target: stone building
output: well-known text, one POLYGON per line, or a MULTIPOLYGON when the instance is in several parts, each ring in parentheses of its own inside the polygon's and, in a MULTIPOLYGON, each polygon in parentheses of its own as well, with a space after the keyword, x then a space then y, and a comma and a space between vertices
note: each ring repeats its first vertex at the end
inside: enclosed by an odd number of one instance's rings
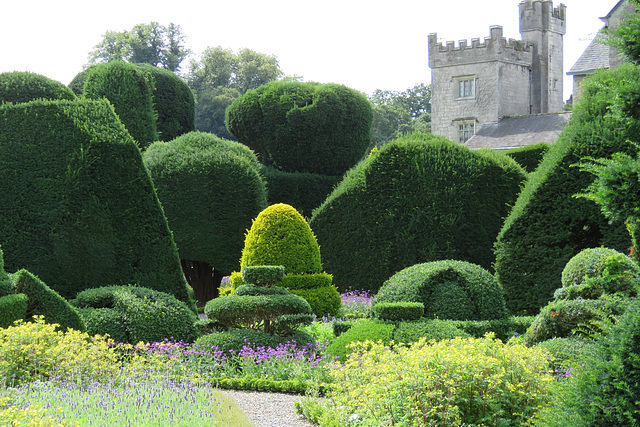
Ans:
POLYGON ((452 41, 443 44, 438 42, 437 33, 429 34, 429 63, 432 73, 432 132, 464 144, 484 124, 498 122, 502 117, 558 112, 563 110, 563 36, 566 31, 566 6, 562 4, 555 8, 551 0, 523 0, 519 6, 521 40, 504 39, 502 26, 490 26, 490 36, 482 41, 478 38, 472 39, 470 45, 465 39, 456 44, 452 41))

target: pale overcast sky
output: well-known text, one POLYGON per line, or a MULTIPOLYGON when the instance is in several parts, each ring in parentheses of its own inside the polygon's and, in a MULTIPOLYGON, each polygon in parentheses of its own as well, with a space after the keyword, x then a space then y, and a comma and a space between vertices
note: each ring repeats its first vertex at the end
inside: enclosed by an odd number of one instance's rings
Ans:
MULTIPOLYGON (((196 57, 208 46, 219 46, 237 51, 244 47, 276 56, 285 74, 301 76, 305 81, 340 83, 368 94, 376 89, 403 90, 418 83, 429 83, 427 35, 435 31, 443 41, 488 37, 490 25, 503 25, 505 37, 520 39, 519 28, 518 0, 396 0, 392 1, 338 0, 311 1, 299 0, 282 0, 275 2, 264 0, 154 0, 112 0, 105 2, 89 2, 85 0, 40 0, 22 1, 4 0, 0 12, 0 71, 33 71, 67 84, 87 62, 88 54, 108 30, 117 31, 129 30, 136 24, 156 21, 165 26, 172 22, 181 26, 188 47, 196 57)), ((603 24, 599 17, 606 15, 619 0, 564 0, 567 10, 567 33, 564 39, 565 73, 571 67, 603 24)), ((565 100, 570 94, 572 82, 565 74, 565 100)))

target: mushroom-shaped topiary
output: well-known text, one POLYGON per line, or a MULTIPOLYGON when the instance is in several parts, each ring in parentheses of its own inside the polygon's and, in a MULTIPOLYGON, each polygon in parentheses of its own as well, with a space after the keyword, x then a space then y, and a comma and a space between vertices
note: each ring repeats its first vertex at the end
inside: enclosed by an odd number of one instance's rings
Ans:
MULTIPOLYGON (((247 233, 240 263, 242 269, 249 266, 272 265, 279 265, 285 268, 285 275, 282 286, 288 289, 294 294, 305 298, 311 306, 314 313, 319 316, 336 314, 341 304, 340 295, 332 284, 332 277, 322 271, 320 249, 315 236, 305 219, 292 206, 285 204, 275 204, 263 210, 253 222, 251 229, 247 233)), ((232 276, 232 284, 236 287, 244 282, 237 271, 232 276)))
POLYGON ((507 316, 504 297, 502 288, 493 275, 478 265, 462 261, 445 260, 418 264, 404 269, 394 275, 383 284, 375 298, 375 303, 400 302, 419 302, 424 304, 424 316, 455 320, 487 320, 500 319, 507 316))

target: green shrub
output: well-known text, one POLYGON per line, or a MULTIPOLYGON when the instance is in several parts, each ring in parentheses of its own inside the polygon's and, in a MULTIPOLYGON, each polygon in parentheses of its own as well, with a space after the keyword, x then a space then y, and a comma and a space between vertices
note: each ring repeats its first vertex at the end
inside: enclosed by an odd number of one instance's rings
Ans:
POLYGON ((208 318, 230 328, 237 328, 260 329, 266 333, 274 333, 274 322, 276 318, 283 315, 302 314, 311 314, 311 308, 305 300, 297 296, 288 294, 260 295, 253 296, 237 294, 211 300, 205 305, 205 313, 208 318))
POLYGON ((332 323, 332 330, 335 337, 338 337, 343 333, 350 329, 356 322, 357 321, 352 320, 348 320, 346 321, 336 321, 332 323))
POLYGON ((138 68, 134 65, 120 61, 110 61, 91 68, 86 78, 83 92, 86 98, 98 100, 105 98, 109 100, 118 116, 135 141, 142 150, 153 142, 159 139, 156 125, 158 117, 153 105, 154 80, 151 74, 138 68))
POLYGON ((543 142, 536 144, 508 150, 504 153, 512 158, 525 169, 529 173, 534 171, 540 163, 542 159, 551 146, 551 145, 543 142))
POLYGON ((26 317, 28 306, 28 297, 24 294, 13 294, 0 297, 0 328, 6 328, 13 324, 14 321, 27 318, 26 317))
POLYGON ((534 322, 535 316, 511 316, 507 318, 502 319, 483 321, 452 321, 453 325, 469 334, 473 337, 480 338, 489 333, 495 334, 496 339, 500 339, 504 342, 515 336, 524 335, 534 322))
POLYGON ((74 100, 76 97, 72 91, 61 83, 36 73, 28 72, 19 72, 15 71, 11 72, 0 73, 0 104, 4 102, 13 103, 23 103, 31 101, 44 99, 51 100, 74 100))
POLYGON ((44 101, 0 106, 0 180, 3 184, 0 194, 0 243, 4 251, 5 270, 10 271, 26 268, 66 298, 73 298, 79 292, 89 287, 133 283, 172 294, 182 301, 189 300, 175 245, 149 175, 143 164, 139 149, 121 124, 112 107, 105 101, 78 100, 74 101, 44 101))
POLYGON ((550 371, 556 374, 565 376, 571 374, 574 369, 581 367, 585 355, 592 343, 588 340, 576 337, 567 337, 563 338, 554 338, 538 343, 537 347, 544 349, 550 353, 552 357, 550 360, 550 371))
POLYGON ((595 73, 584 85, 580 100, 574 108, 571 119, 556 142, 551 147, 538 168, 529 178, 498 236, 495 248, 495 262, 496 276, 504 287, 508 308, 512 314, 535 314, 552 299, 554 290, 560 286, 562 270, 570 259, 584 249, 603 246, 626 252, 631 244, 628 232, 621 222, 610 224, 596 204, 586 199, 572 197, 584 191, 594 180, 593 175, 571 166, 580 162, 583 157, 607 158, 616 152, 635 153, 637 149, 632 142, 640 131, 640 122, 617 117, 614 103, 621 99, 620 95, 625 87, 632 87, 640 78, 640 69, 624 65, 615 69, 595 73))
POLYGON ((247 296, 270 295, 285 295, 290 293, 286 288, 281 287, 267 288, 263 287, 259 287, 252 285, 240 285, 235 291, 235 295, 240 296, 247 296))
MULTIPOLYGON (((562 279, 562 286, 578 285, 584 282, 586 277, 596 277, 601 276, 604 269, 606 261, 611 257, 617 255, 624 255, 614 249, 600 247, 602 248, 588 248, 581 251, 569 260, 562 272, 561 281, 562 279)), ((627 257, 624 261, 624 269, 633 273, 635 277, 640 277, 640 267, 627 257)))
POLYGON ((28 295, 28 306, 26 316, 29 320, 32 316, 44 316, 46 322, 59 324, 62 330, 70 329, 74 329, 78 331, 85 331, 85 326, 80 316, 73 306, 70 305, 68 301, 27 270, 23 269, 12 275, 12 279, 15 283, 16 293, 28 295))
POLYGON ((332 287, 332 276, 324 272, 321 273, 307 274, 286 274, 281 284, 284 287, 292 291, 297 291, 308 290, 318 288, 332 287))
POLYGON ((394 321, 406 321, 419 320, 424 314, 424 304, 417 302, 392 302, 386 303, 382 302, 374 305, 373 310, 375 314, 375 317, 381 320, 394 321))
POLYGON ((429 318, 434 317, 455 320, 486 320, 501 319, 507 316, 502 289, 491 273, 476 265, 462 261, 445 260, 415 265, 407 268, 397 273, 384 283, 375 297, 374 303, 401 302, 419 302, 424 304, 424 316, 429 318))
POLYGON ((259 287, 271 287, 280 282, 284 279, 285 269, 283 266, 260 266, 256 265, 254 266, 244 266, 241 271, 243 282, 248 284, 252 284, 259 287))
POLYGON ((239 141, 256 151, 264 164, 274 166, 283 171, 315 173, 326 175, 340 175, 354 165, 365 152, 371 138, 372 107, 364 94, 338 84, 320 84, 311 82, 273 81, 254 90, 250 90, 227 107, 225 122, 228 129, 239 141))
POLYGON ((312 313, 319 317, 328 316, 336 316, 340 310, 341 304, 341 297, 334 285, 311 288, 290 289, 291 294, 299 296, 305 299, 310 305, 312 313))
POLYGON ((195 131, 195 101, 193 93, 185 81, 174 72, 148 64, 134 64, 141 71, 150 73, 154 81, 153 89, 153 103, 157 116, 157 130, 161 141, 169 141, 183 134, 195 131))
POLYGON ((193 310, 183 302, 169 294, 138 286, 109 286, 95 289, 89 289, 78 294, 73 302, 87 321, 89 330, 94 334, 108 334, 116 341, 135 344, 140 341, 149 342, 156 342, 171 338, 191 343, 196 337, 196 331, 193 325, 198 319, 193 310))
POLYGON ((411 265, 445 259, 464 260, 490 269, 494 259, 493 245, 501 226, 525 179, 525 172, 514 160, 501 153, 472 151, 441 136, 414 133, 386 144, 378 151, 350 170, 322 205, 314 211, 310 224, 323 250, 324 269, 331 274, 339 291, 344 292, 348 287, 376 292, 384 282, 396 272, 411 265))
POLYGON ((231 329, 224 332, 217 332, 203 336, 197 339, 195 343, 198 346, 206 346, 211 347, 212 351, 219 351, 228 356, 230 352, 237 354, 246 346, 250 348, 267 347, 276 348, 279 344, 283 344, 289 341, 294 341, 302 345, 315 342, 312 336, 308 333, 299 330, 289 335, 283 336, 274 335, 250 329, 231 329))
POLYGON ((357 342, 371 341, 374 343, 381 341, 387 345, 392 341, 395 326, 392 324, 387 324, 372 320, 361 320, 352 325, 350 328, 338 336, 325 350, 325 354, 337 357, 343 362, 347 360, 347 355, 351 353, 350 344, 357 342))
POLYGON ((393 338, 394 342, 398 343, 411 344, 417 342, 423 337, 428 341, 434 340, 437 341, 452 339, 458 337, 466 338, 471 336, 466 332, 456 327, 454 322, 450 321, 435 319, 420 321, 405 321, 400 323, 394 332, 393 338))

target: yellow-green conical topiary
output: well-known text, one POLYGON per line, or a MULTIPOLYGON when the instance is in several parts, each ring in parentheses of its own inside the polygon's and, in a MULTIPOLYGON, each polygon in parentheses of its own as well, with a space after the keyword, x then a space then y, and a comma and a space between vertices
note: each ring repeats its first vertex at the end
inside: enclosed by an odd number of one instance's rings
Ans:
POLYGON ((285 204, 275 204, 262 211, 254 221, 245 238, 245 244, 240 261, 241 267, 261 265, 284 265, 286 274, 305 274, 320 273, 322 269, 320 249, 315 236, 305 219, 292 206, 285 204))

